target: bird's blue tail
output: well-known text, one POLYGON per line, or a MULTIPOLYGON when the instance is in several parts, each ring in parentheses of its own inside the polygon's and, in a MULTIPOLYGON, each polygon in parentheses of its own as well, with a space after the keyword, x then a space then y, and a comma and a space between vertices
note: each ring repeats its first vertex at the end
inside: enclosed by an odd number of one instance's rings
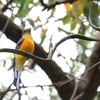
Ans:
POLYGON ((15 62, 14 63, 14 68, 13 66, 14 75, 14 79, 13 83, 17 90, 19 90, 21 81, 20 77, 21 73, 21 71, 19 71, 16 69, 15 62))

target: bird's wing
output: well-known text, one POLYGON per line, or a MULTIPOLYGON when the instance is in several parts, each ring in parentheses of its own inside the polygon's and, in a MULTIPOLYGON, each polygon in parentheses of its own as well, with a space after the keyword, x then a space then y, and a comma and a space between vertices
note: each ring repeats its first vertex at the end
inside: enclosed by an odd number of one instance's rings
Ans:
POLYGON ((14 49, 19 49, 19 48, 21 44, 24 40, 24 38, 21 38, 17 43, 16 48, 14 49))

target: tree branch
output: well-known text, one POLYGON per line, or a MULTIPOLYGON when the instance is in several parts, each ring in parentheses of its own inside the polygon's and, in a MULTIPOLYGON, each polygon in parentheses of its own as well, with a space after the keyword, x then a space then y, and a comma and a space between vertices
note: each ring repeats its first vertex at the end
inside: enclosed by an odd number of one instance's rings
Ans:
POLYGON ((9 19, 6 15, 5 17, 4 15, 0 10, 0 29, 2 32, 4 28, 7 21, 8 19, 9 21, 9 22, 5 30, 4 31, 4 32, 7 37, 8 38, 12 40, 12 41, 17 43, 20 38, 21 38, 22 30, 20 27, 15 24, 10 20, 9 19), (16 38, 14 38, 15 35, 16 38))
POLYGON ((0 92, 0 96, 1 94, 0 99, 2 100, 5 95, 10 91, 14 91, 14 89, 12 90, 13 89, 10 90, 11 87, 13 83, 5 90, 0 92))
POLYGON ((58 5, 69 2, 69 3, 73 4, 72 3, 79 0, 63 0, 55 1, 54 3, 50 4, 45 4, 43 0, 40 0, 41 5, 44 6, 43 10, 47 9, 48 10, 52 9, 53 8, 57 5, 58 5))
MULTIPOLYGON (((51 59, 57 47, 62 43, 67 40, 76 38, 79 39, 91 41, 100 41, 100 39, 98 38, 92 38, 80 35, 76 34, 72 34, 74 35, 70 35, 65 37, 59 41, 58 41, 54 47, 54 48, 49 54, 47 59, 51 59)), ((70 34, 71 34, 71 33, 70 32, 70 34)))
MULTIPOLYGON (((0 10, 3 12, 7 10, 9 5, 10 4, 11 4, 13 0, 9 0, 5 6, 4 4, 4 7, 0 10)), ((8 0, 6 0, 6 1, 7 1, 8 0)))
MULTIPOLYGON (((86 80, 85 84, 82 84, 80 80, 79 83, 81 88, 81 86, 84 87, 84 93, 80 98, 79 100, 93 100, 93 99, 96 94, 97 89, 100 84, 100 79, 99 81, 100 75, 100 68, 99 70, 100 64, 97 65, 92 69, 83 75, 82 79, 85 79, 86 80)), ((95 64, 100 61, 100 42, 96 42, 93 48, 93 50, 90 56, 87 61, 86 66, 86 67, 85 71, 95 64)), ((100 33, 99 35, 96 37, 100 37, 100 33)))
POLYGON ((76 78, 75 83, 75 85, 72 96, 71 96, 70 100, 73 100, 77 91, 78 87, 78 82, 76 78))
MULTIPOLYGON (((70 80, 66 77, 66 73, 64 73, 60 67, 52 60, 51 62, 45 62, 35 61, 48 76, 52 82, 52 83, 57 82, 64 80, 70 80)), ((17 43, 20 38, 21 38, 22 30, 22 29, 15 24, 10 20, 8 25, 4 32, 7 37, 11 40, 17 43)), ((74 83, 73 81, 67 84, 62 85, 64 86, 58 87, 55 86, 60 96, 63 100, 69 100, 70 96, 72 95, 72 91, 74 88, 74 83), (67 92, 67 96, 66 94, 67 92)), ((47 58, 48 55, 44 50, 41 45, 40 45, 35 42, 35 48, 34 55, 35 55, 42 58, 47 58)), ((5 25, 6 21, 7 21, 8 17, 6 17, 1 11, 0 14, 0 30, 2 30, 5 25)))
MULTIPOLYGON (((67 76, 66 78, 66 73, 64 73, 60 67, 53 61, 49 62, 41 62, 37 60, 36 63, 43 69, 50 79, 51 79, 52 83, 59 82, 66 83, 64 84, 63 84, 59 87, 55 86, 60 96, 63 100, 69 100, 69 99, 71 96, 75 86, 74 79, 70 80, 69 80, 67 76), (65 82, 62 81, 66 80, 65 81, 65 82)), ((85 84, 81 84, 81 80, 80 82, 79 80, 78 89, 77 87, 78 93, 77 91, 76 96, 82 92, 83 92, 84 88, 88 86, 89 87, 84 89, 86 89, 85 93, 81 95, 81 99, 79 100, 86 100, 87 97, 88 98, 93 98, 95 94, 95 92, 100 83, 100 80, 98 80, 100 75, 100 70, 98 69, 99 65, 96 65, 96 66, 87 72, 86 71, 85 75, 81 78, 86 79, 86 82, 82 82, 83 83, 85 84), (91 85, 87 84, 87 82, 92 84, 91 85), (94 92, 91 92, 92 91, 94 92)), ((21 28, 20 28, 10 20, 8 25, 4 32, 7 37, 13 41, 17 43, 20 38, 21 38, 22 30, 21 28)), ((100 60, 100 42, 96 42, 96 44, 92 53, 88 61, 88 63, 86 67, 86 70, 90 67, 92 66, 100 60)), ((44 58, 46 59, 48 55, 47 54, 44 50, 39 44, 35 43, 35 48, 34 55, 38 56, 39 57, 44 58)), ((0 13, 0 30, 2 30, 3 29, 8 18, 1 12, 0 13)), ((87 99, 88 100, 93 100, 91 99, 87 99)))
POLYGON ((98 27, 94 25, 93 24, 91 20, 92 14, 91 16, 92 10, 92 3, 94 2, 90 1, 90 7, 88 20, 90 25, 92 26, 92 28, 98 31, 100 31, 100 27, 98 27))
POLYGON ((35 54, 30 54, 27 52, 22 51, 17 49, 13 49, 3 48, 4 49, 0 49, 0 52, 8 52, 22 55, 35 60, 36 61, 41 61, 42 62, 47 61, 47 62, 52 60, 45 59, 34 55, 35 54))
POLYGON ((84 40, 93 41, 100 41, 100 39, 98 38, 92 38, 80 35, 76 34, 72 34, 74 35, 70 35, 66 37, 65 37, 58 42, 56 44, 54 48, 48 55, 47 59, 42 58, 34 55, 32 54, 28 54, 30 53, 26 52, 16 49, 10 49, 6 48, 0 49, 0 52, 7 52, 19 54, 27 57, 35 60, 36 61, 43 61, 41 62, 45 61, 49 61, 52 60, 52 57, 57 47, 62 43, 67 40, 75 38, 84 40))

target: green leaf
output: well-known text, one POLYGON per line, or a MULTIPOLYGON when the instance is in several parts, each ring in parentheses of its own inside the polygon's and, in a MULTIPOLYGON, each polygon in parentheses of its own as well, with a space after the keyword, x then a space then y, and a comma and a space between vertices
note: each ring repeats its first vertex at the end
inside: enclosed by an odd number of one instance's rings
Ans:
POLYGON ((92 12, 91 17, 92 23, 96 26, 100 26, 100 19, 98 17, 100 14, 98 7, 98 4, 93 3, 92 6, 92 12))
MULTIPOLYGON (((99 8, 98 4, 93 3, 92 6, 92 11, 91 9, 92 12, 90 16, 91 16, 91 20, 92 24, 96 26, 100 26, 100 19, 98 17, 100 14, 100 6, 99 8)), ((89 6, 88 5, 86 6, 85 4, 84 9, 84 14, 88 20, 89 12, 89 6)))
POLYGON ((48 0, 50 4, 51 3, 54 3, 56 1, 54 0, 48 0))
POLYGON ((42 45, 46 37, 46 35, 43 35, 41 38, 40 46, 41 45, 42 45))
POLYGON ((100 24, 100 20, 97 15, 92 14, 92 18, 91 18, 93 25, 98 26, 99 28, 100 24))
POLYGON ((85 26, 83 22, 81 22, 78 32, 79 34, 84 35, 86 30, 85 26))
POLYGON ((85 5, 84 6, 83 8, 84 14, 88 20, 89 11, 89 7, 85 5))
POLYGON ((71 24, 70 22, 71 27, 71 31, 75 29, 77 23, 75 19, 71 19, 71 24))
POLYGON ((46 28, 47 29, 42 29, 40 36, 41 36, 41 40, 40 45, 41 43, 41 46, 44 41, 46 37, 46 33, 48 29, 46 28))
POLYGON ((69 14, 65 14, 67 15, 62 18, 58 19, 59 20, 63 22, 63 26, 64 25, 70 22, 71 18, 71 15, 69 14))
POLYGON ((49 51, 50 52, 53 46, 52 47, 52 43, 53 33, 50 38, 50 40, 49 51))
POLYGON ((34 21, 32 19, 28 18, 27 17, 28 22, 34 27, 35 25, 34 26, 34 21))
POLYGON ((33 0, 23 0, 25 1, 21 0, 14 0, 13 2, 17 4, 15 5, 20 5, 18 12, 16 15, 16 16, 20 18, 21 16, 22 18, 26 16, 31 9, 31 8, 28 7, 29 4, 32 3, 33 0))
POLYGON ((70 34, 70 32, 68 32, 59 27, 58 28, 59 33, 61 31, 67 34, 70 34))

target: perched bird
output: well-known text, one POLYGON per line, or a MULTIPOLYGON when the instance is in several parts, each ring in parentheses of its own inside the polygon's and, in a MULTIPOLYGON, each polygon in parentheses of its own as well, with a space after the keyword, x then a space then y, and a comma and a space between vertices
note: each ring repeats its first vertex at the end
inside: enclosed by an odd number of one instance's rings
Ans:
MULTIPOLYGON (((31 54, 33 53, 35 48, 34 41, 31 35, 31 29, 30 28, 25 30, 24 30, 22 34, 22 37, 18 42, 15 49, 21 50, 27 52, 31 54)), ((19 87, 21 80, 20 79, 20 75, 23 68, 25 61, 29 58, 18 54, 14 54, 14 85, 19 91, 19 87)))

